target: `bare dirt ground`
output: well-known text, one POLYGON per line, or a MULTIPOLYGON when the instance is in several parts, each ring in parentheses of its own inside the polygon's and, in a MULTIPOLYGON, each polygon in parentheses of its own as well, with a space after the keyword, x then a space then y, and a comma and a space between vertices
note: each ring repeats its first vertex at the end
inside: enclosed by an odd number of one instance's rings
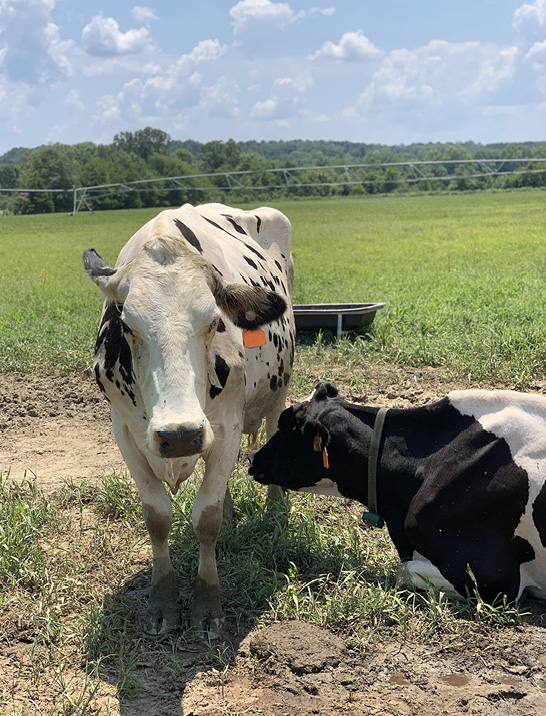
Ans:
MULTIPOLYGON (((395 625, 387 639, 372 640, 368 648, 354 650, 347 635, 337 635, 324 628, 302 622, 284 622, 244 635, 233 635, 231 647, 236 651, 236 662, 224 671, 196 667, 202 655, 189 647, 178 656, 186 668, 183 680, 155 664, 139 669, 140 695, 117 693, 104 674, 100 713, 127 716, 232 716, 244 714, 267 716, 348 715, 396 716, 470 714, 481 716, 546 716, 546 657, 545 606, 539 602, 529 602, 529 618, 519 627, 493 629, 471 624, 445 636, 409 635, 395 625)), ((15 479, 35 475, 38 487, 50 493, 67 480, 95 482, 102 476, 124 468, 110 431, 108 407, 89 376, 79 374, 41 375, 4 374, 0 376, 0 469, 15 479)), ((376 368, 366 395, 358 394, 344 376, 342 366, 331 365, 328 373, 346 397, 375 404, 406 406, 436 399, 458 385, 436 369, 376 368)), ((0 652, 0 669, 7 684, 11 664, 22 656, 12 649, 31 649, 31 644, 4 644, 0 652)), ((57 713, 17 692, 12 701, 26 714, 57 713)), ((78 708, 73 713, 99 713, 78 708)), ((545 385, 536 385, 536 391, 545 392, 545 385)))

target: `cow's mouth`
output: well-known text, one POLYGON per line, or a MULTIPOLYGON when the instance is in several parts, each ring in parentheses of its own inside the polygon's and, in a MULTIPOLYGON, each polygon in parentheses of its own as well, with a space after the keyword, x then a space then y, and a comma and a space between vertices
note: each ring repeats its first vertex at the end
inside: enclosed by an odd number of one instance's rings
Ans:
POLYGON ((257 482, 261 484, 265 485, 269 484, 264 474, 257 471, 254 465, 254 459, 258 451, 259 450, 253 450, 248 456, 249 465, 248 474, 257 482))

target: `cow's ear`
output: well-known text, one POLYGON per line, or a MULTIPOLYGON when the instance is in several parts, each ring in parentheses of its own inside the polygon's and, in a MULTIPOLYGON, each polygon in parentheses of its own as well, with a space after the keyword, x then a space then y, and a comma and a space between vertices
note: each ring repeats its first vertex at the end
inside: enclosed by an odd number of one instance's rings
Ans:
POLYGON ((279 430, 293 430, 296 426, 296 420, 294 408, 292 405, 283 411, 280 416, 278 422, 278 426, 279 430))
POLYGON ((336 387, 332 383, 326 382, 322 382, 317 385, 312 397, 313 397, 313 400, 319 401, 323 401, 328 398, 332 398, 337 397, 339 393, 336 387))
POLYGON ((285 299, 275 292, 258 287, 232 283, 223 283, 218 280, 214 294, 218 305, 239 328, 246 329, 255 329, 276 319, 283 315, 287 307, 285 299))
POLYGON ((304 424, 302 430, 304 436, 313 446, 313 450, 320 453, 327 445, 329 437, 329 432, 320 422, 312 420, 307 420, 304 424))
POLYGON ((111 281, 111 277, 116 273, 116 269, 109 266, 93 247, 83 252, 83 260, 85 271, 92 282, 96 284, 103 293, 109 297, 111 292, 108 288, 111 281))

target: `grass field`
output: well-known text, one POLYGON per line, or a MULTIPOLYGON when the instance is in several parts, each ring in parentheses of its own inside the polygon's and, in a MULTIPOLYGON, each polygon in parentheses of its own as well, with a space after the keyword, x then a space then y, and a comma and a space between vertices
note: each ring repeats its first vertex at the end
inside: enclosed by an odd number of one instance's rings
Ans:
MULTIPOLYGON (((542 191, 513 193, 281 202, 275 205, 293 221, 295 266, 295 302, 387 301, 387 308, 378 313, 371 330, 360 337, 343 338, 337 347, 330 335, 301 337, 293 390, 298 396, 335 362, 357 381, 380 364, 445 367, 457 380, 526 387, 546 377, 546 288, 545 195, 542 191)), ((184 623, 180 632, 163 641, 143 637, 138 622, 150 577, 150 552, 136 491, 127 479, 111 474, 98 485, 70 483, 54 494, 44 495, 33 481, 19 486, 8 478, 0 481, 0 642, 7 653, 0 674, 0 713, 21 716, 33 714, 138 714, 138 697, 155 683, 157 699, 168 697, 168 683, 183 687, 197 671, 210 670, 219 689, 235 663, 232 649, 211 642, 188 661, 188 646, 195 638, 184 623)), ((359 507, 305 494, 289 497, 285 506, 266 519, 261 488, 249 480, 242 460, 231 481, 238 524, 224 527, 218 544, 218 563, 228 621, 242 630, 294 618, 314 622, 342 635, 356 659, 390 639, 430 643, 445 652, 487 637, 493 646, 497 631, 526 623, 546 625, 545 615, 531 617, 503 601, 488 606, 478 597, 460 605, 439 592, 418 593, 398 590, 393 579, 398 559, 386 532, 362 528, 359 507)), ((0 217, 0 371, 82 370, 88 368, 102 301, 82 271, 81 252, 92 245, 111 263, 129 236, 157 211, 143 210, 60 216, 0 217)), ((176 497, 171 544, 174 566, 184 588, 195 578, 198 548, 191 526, 191 503, 199 481, 196 477, 176 497)), ((181 596, 186 610, 192 598, 187 590, 181 596)), ((224 710, 225 716, 248 711, 224 710)))
MULTIPOLYGON (((416 197, 378 197, 316 201, 280 202, 276 204, 292 221, 296 303, 384 301, 389 305, 378 316, 367 339, 344 346, 349 358, 363 362, 387 361, 411 365, 442 365, 473 382, 499 380, 521 387, 546 376, 546 315, 544 310, 546 278, 546 204, 544 191, 416 197)), ((91 214, 0 217, 0 370, 81 369, 89 365, 101 300, 82 272, 81 252, 92 245, 111 263, 124 243, 157 210, 136 210, 91 214)))

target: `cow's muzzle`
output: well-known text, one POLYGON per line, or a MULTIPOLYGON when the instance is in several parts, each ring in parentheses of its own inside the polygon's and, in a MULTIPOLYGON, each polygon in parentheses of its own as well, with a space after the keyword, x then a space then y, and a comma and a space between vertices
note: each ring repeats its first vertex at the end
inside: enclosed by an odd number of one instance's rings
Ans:
POLYGON ((179 426, 172 429, 168 428, 154 432, 154 440, 158 449, 160 456, 164 458, 172 458, 195 455, 200 453, 204 450, 205 435, 206 431, 204 426, 189 429, 183 426, 179 426))

